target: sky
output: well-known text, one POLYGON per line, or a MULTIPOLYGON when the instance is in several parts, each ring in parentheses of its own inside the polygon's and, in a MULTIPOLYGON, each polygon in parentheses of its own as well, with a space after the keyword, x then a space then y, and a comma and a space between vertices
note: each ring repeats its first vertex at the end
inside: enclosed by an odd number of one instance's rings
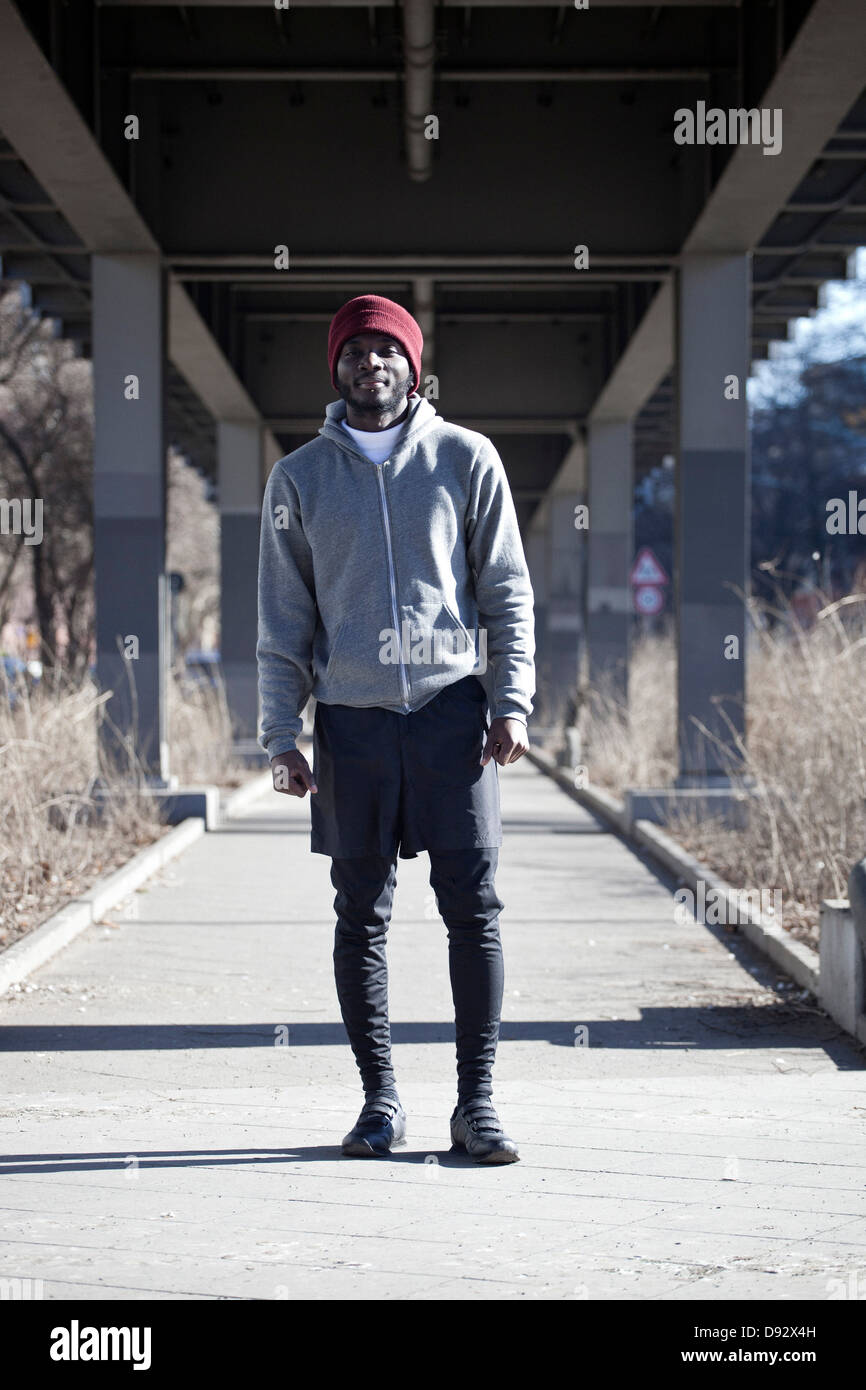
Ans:
POLYGON ((788 401, 796 397, 799 372, 805 361, 831 362, 851 357, 866 356, 866 247, 860 247, 855 254, 856 278, 845 281, 829 281, 821 288, 821 306, 813 316, 794 319, 790 323, 790 341, 771 343, 771 358, 756 363, 754 373, 747 384, 747 397, 753 406, 763 406, 776 399, 788 401))

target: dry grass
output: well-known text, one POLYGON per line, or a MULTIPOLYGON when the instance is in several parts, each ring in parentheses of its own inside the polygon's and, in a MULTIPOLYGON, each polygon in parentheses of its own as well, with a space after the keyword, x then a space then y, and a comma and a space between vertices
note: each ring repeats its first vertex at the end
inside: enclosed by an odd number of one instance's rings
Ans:
MULTIPOLYGON (((153 799, 140 795, 135 765, 123 779, 103 758, 96 731, 101 701, 91 680, 77 689, 59 679, 53 686, 45 682, 28 695, 23 694, 13 712, 0 676, 0 949, 9 946, 70 900, 88 889, 98 877, 122 865, 141 847, 156 840, 166 830, 153 799), (97 777, 111 793, 101 807, 95 794, 97 777)), ((170 688, 172 770, 184 783, 208 781, 227 786, 242 781, 243 769, 233 763, 224 694, 204 686, 191 688, 175 677, 170 688)))
POLYGON ((99 875, 119 866, 139 847, 157 838, 162 831, 154 809, 134 794, 124 793, 110 770, 101 766, 96 734, 98 698, 94 685, 89 681, 79 689, 39 687, 11 712, 7 698, 0 699, 0 945, 7 946, 30 930, 69 899, 85 891, 99 875), (112 795, 102 817, 98 815, 93 786, 100 775, 117 794, 112 795))
POLYGON ((219 677, 213 684, 203 679, 195 679, 177 669, 169 686, 168 721, 171 749, 171 771, 178 775, 181 785, 212 783, 225 787, 239 786, 247 775, 242 764, 232 754, 232 729, 224 685, 219 677))
POLYGON ((595 680, 586 695, 579 719, 582 740, 587 748, 583 760, 588 764, 590 780, 620 795, 629 786, 659 786, 668 784, 676 773, 675 713, 676 653, 672 638, 644 638, 636 640, 631 650, 629 679, 630 699, 627 705, 610 680, 604 677, 595 680))
MULTIPOLYGON (((785 926, 799 938, 817 947, 820 900, 846 897, 849 870, 866 852, 866 675, 862 653, 866 642, 866 605, 861 600, 828 607, 814 629, 803 631, 785 608, 776 611, 779 627, 753 627, 747 659, 747 739, 744 747, 732 734, 727 740, 726 762, 735 785, 753 783, 746 828, 736 831, 677 812, 668 827, 691 852, 739 888, 782 889, 785 926)), ((668 785, 674 774, 675 657, 671 640, 638 644, 633 667, 631 723, 610 691, 594 691, 586 711, 590 778, 620 794, 628 785, 668 785)))

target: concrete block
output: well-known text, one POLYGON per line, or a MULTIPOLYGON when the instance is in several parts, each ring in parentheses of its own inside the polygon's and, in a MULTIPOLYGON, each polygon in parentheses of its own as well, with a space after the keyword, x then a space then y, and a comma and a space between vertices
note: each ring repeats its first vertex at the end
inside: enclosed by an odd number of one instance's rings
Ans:
POLYGON ((219 822, 220 799, 218 785, 203 785, 196 787, 179 788, 175 791, 163 792, 156 790, 146 793, 158 799, 168 824, 175 825, 189 818, 203 819, 207 830, 215 829, 219 822))
POLYGON ((861 946, 866 950, 866 859, 862 859, 853 865, 848 880, 848 901, 852 912, 855 929, 858 935, 861 946))
POLYGON ((702 819, 712 818, 721 819, 728 825, 739 828, 747 823, 749 793, 730 787, 696 786, 692 787, 640 787, 627 789, 625 795, 625 821, 627 833, 631 833, 637 820, 647 820, 663 825, 677 807, 691 811, 702 819))
POLYGON ((819 998, 821 1004, 839 1025, 862 1042, 866 1043, 866 963, 856 927, 854 913, 846 900, 826 900, 821 904, 819 998))
MULTIPOLYGON (((155 799, 167 824, 174 825, 191 818, 204 820, 207 831, 216 828, 219 822, 220 800, 219 788, 213 784, 188 787, 151 785, 140 788, 140 796, 155 799)), ((112 796, 110 790, 98 786, 92 793, 97 806, 112 796)))

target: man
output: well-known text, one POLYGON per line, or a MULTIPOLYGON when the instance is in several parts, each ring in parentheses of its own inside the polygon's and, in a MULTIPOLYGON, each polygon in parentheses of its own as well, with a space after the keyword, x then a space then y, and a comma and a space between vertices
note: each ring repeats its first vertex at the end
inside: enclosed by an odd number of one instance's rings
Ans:
POLYGON ((275 463, 267 484, 262 513, 257 654, 262 710, 261 743, 270 757, 276 789, 301 798, 311 792, 311 851, 330 856, 337 917, 333 958, 339 1005, 364 1088, 365 1104, 341 1151, 350 1156, 384 1155, 405 1142, 406 1121, 391 1062, 385 943, 399 858, 430 855, 430 882, 447 929, 456 1030, 458 1100, 450 1121, 452 1141, 481 1163, 513 1162, 520 1157, 492 1105, 492 1078, 503 991, 503 968, 494 877, 502 841, 497 767, 516 761, 529 748, 526 725, 535 691, 533 597, 511 496, 501 459, 486 436, 445 422, 419 391, 423 342, 420 326, 404 308, 381 296, 362 295, 343 305, 330 324, 327 362, 340 399, 329 404, 319 436, 275 463), (295 744, 309 694, 316 698, 313 770, 295 744))

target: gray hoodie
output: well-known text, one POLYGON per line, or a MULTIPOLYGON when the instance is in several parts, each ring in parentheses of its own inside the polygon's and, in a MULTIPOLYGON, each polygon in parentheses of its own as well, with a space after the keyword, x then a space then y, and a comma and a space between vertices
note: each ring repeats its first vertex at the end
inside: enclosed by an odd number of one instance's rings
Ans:
POLYGON ((409 396, 410 412, 389 458, 377 467, 361 452, 339 422, 347 416, 343 399, 330 403, 317 437, 279 460, 270 472, 263 503, 259 564, 257 656, 262 713, 261 745, 272 758, 293 748, 302 726, 301 713, 311 694, 321 703, 383 708, 402 713, 417 711, 449 684, 475 672, 484 687, 491 715, 528 719, 535 690, 533 593, 503 462, 489 438, 443 420, 425 397, 409 396))

